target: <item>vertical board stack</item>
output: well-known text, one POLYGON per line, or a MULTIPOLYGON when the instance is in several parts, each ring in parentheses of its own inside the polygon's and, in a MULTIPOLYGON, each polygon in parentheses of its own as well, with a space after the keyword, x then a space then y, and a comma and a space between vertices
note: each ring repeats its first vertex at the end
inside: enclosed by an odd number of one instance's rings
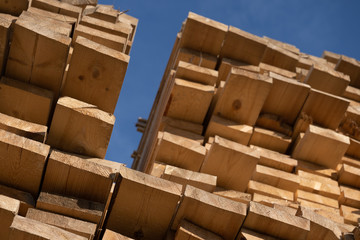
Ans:
POLYGON ((96 0, 17 0, 15 1, 0 1, 0 168, 0 239, 98 239, 105 231, 103 224, 107 215, 109 205, 122 164, 104 160, 115 121, 114 112, 130 58, 129 55, 136 31, 138 20, 107 5, 98 5, 96 0))
MULTIPOLYGON (((143 134, 138 148, 132 156, 134 160, 132 168, 159 177, 145 182, 139 178, 137 182, 152 191, 146 206, 148 218, 154 217, 152 201, 165 199, 154 192, 161 188, 164 192, 175 194, 175 188, 181 189, 181 200, 173 214, 166 233, 176 239, 226 239, 335 239, 356 237, 360 214, 360 61, 344 56, 325 51, 322 58, 303 53, 296 47, 267 37, 259 37, 190 12, 178 35, 148 120, 140 119, 136 126, 143 134), (159 179, 169 180, 181 186, 170 187, 159 179), (159 183, 157 187, 152 185, 155 180, 159 183)), ((145 239, 158 239, 144 228, 132 229, 128 226, 118 230, 129 236, 145 235, 145 239)), ((128 217, 129 212, 119 212, 118 216, 128 217)), ((164 217, 165 212, 157 215, 164 217)), ((167 196, 169 205, 171 197, 167 196)))

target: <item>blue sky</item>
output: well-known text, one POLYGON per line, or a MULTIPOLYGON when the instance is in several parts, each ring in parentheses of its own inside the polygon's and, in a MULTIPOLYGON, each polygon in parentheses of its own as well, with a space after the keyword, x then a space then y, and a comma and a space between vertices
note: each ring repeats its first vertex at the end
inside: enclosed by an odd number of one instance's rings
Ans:
POLYGON ((131 167, 132 160, 130 156, 133 151, 137 149, 141 134, 136 131, 135 124, 138 117, 148 117, 177 33, 190 11, 241 29, 260 36, 266 36, 295 45, 303 52, 321 57, 323 50, 327 50, 349 56, 360 60, 360 0, 238 0, 154 0, 98 0, 103 4, 110 4, 121 10, 131 10, 127 13, 140 19, 132 50, 128 69, 115 112, 116 120, 107 154, 106 159, 124 163, 131 167))

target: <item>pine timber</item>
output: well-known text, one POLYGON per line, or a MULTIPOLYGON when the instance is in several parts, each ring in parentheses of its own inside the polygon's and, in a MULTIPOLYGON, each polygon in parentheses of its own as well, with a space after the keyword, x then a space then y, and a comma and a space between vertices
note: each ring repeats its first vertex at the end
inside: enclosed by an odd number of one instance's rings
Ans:
POLYGON ((183 198, 175 217, 171 229, 176 230, 180 225, 183 218, 205 229, 211 229, 213 233, 217 234, 226 240, 235 238, 246 216, 246 205, 242 203, 233 201, 207 192, 188 185, 185 189, 183 198))
POLYGON ((161 131, 170 133, 171 134, 177 135, 188 139, 191 140, 195 141, 201 144, 201 146, 204 142, 204 137, 200 134, 198 134, 188 131, 169 126, 164 126, 161 130, 161 131))
POLYGON ((59 214, 81 220, 97 224, 99 223, 103 213, 104 209, 104 204, 99 203, 73 197, 67 197, 55 194, 45 193, 47 192, 41 192, 37 200, 36 207, 37 209, 59 214))
POLYGON ((153 165, 151 172, 148 174, 155 177, 161 178, 164 172, 167 165, 159 162, 154 162, 153 165))
POLYGON ((75 42, 74 49, 70 62, 70 66, 64 86, 61 92, 62 96, 68 96, 94 105, 105 112, 114 113, 116 105, 120 92, 130 57, 120 52, 114 50, 82 37, 77 37, 75 42), (87 56, 85 60, 83 56, 87 56))
POLYGON ((212 143, 209 151, 208 151, 200 171, 201 172, 217 176, 217 186, 238 191, 244 192, 255 168, 259 160, 259 154, 256 150, 229 140, 216 136, 213 143, 212 143), (242 170, 246 168, 246 172, 242 170), (240 171, 243 174, 239 174, 240 171))
POLYGON ((179 48, 176 52, 176 59, 174 63, 174 67, 178 66, 178 63, 181 61, 187 62, 198 66, 211 69, 215 69, 217 62, 217 57, 207 53, 187 48, 179 48))
POLYGON ((248 184, 248 186, 246 192, 251 194, 254 195, 255 193, 271 197, 290 201, 294 201, 294 195, 293 191, 289 191, 263 183, 251 180, 250 180, 248 184))
POLYGON ((341 195, 339 201, 340 204, 345 205, 356 208, 360 209, 360 190, 351 187, 340 185, 341 195))
POLYGON ((201 124, 197 124, 190 122, 177 119, 168 117, 167 116, 163 116, 160 124, 159 131, 162 131, 168 126, 183 130, 194 133, 200 135, 201 135, 203 131, 203 127, 201 124))
POLYGON ((274 238, 270 236, 258 233, 251 230, 247 229, 243 227, 241 230, 241 232, 238 237, 237 240, 245 240, 243 239, 250 240, 277 240, 277 238, 274 238))
POLYGON ((86 240, 86 238, 69 232, 61 229, 32 219, 26 218, 20 216, 16 216, 10 228, 10 233, 9 240, 86 240))
POLYGON ((63 97, 58 100, 48 136, 47 144, 60 150, 99 158, 105 158, 107 147, 110 139, 115 120, 113 115, 100 110, 93 105, 68 97, 63 97))
POLYGON ((20 201, 20 205, 19 210, 17 214, 22 215, 20 216, 25 216, 28 209, 31 208, 35 207, 35 203, 34 199, 30 193, 21 191, 17 189, 8 187, 4 185, 0 185, 0 195, 6 196, 10 198, 15 199, 20 201))
POLYGON ((31 193, 33 196, 37 196, 40 189, 41 180, 46 161, 50 148, 49 146, 2 130, 0 130, 0 149, 1 153, 0 158, 0 169, 2 169, 2 173, 0 176, 0 183, 24 191, 31 193))
POLYGON ((81 8, 85 8, 85 6, 90 5, 97 5, 98 1, 99 0, 60 0, 60 2, 62 2, 70 4, 81 7, 81 8))
POLYGON ((344 156, 342 159, 342 164, 344 164, 345 162, 345 164, 359 168, 360 168, 360 163, 359 159, 356 159, 348 156, 344 156))
POLYGON ((346 153, 346 155, 347 155, 360 160, 360 141, 356 140, 352 138, 350 138, 350 144, 348 149, 346 153))
POLYGON ((53 103, 53 94, 49 91, 24 82, 4 77, 2 77, 0 81, 0 112, 7 115, 26 121, 41 125, 47 125, 49 120, 51 108, 53 103))
POLYGON ((181 240, 185 239, 194 240, 201 240, 205 239, 210 240, 220 240, 224 239, 215 234, 185 220, 182 220, 182 221, 179 227, 176 232, 176 234, 174 240, 181 240))
POLYGON ((138 23, 139 21, 138 19, 125 13, 121 12, 118 17, 118 22, 123 23, 127 23, 131 24, 132 28, 132 31, 129 37, 129 39, 132 43, 133 42, 136 32, 138 23))
POLYGON ((360 141, 360 103, 353 101, 351 101, 343 120, 340 126, 340 131, 349 136, 355 139, 360 141))
POLYGON ((218 78, 218 72, 214 70, 195 65, 194 64, 181 61, 179 61, 179 62, 176 69, 176 73, 175 77, 178 78, 190 81, 213 86, 216 82, 218 78))
MULTIPOLYGON (((16 17, 11 16, 11 15, 0 13, 0 76, 2 76, 5 70, 8 55, 10 44, 10 37, 13 31, 14 22, 16 21, 16 17)), ((1 2, 0 4, 0 8, 2 11, 1 2)))
POLYGON ((73 26, 75 26, 78 20, 78 19, 61 14, 51 12, 37 8, 33 7, 29 7, 27 10, 28 12, 48 18, 56 20, 67 23, 73 26))
POLYGON ((29 2, 29 0, 17 0, 15 1, 0 1, 0 12, 16 16, 18 16, 24 11, 28 8, 29 2))
POLYGON ((108 229, 106 229, 104 234, 102 240, 133 240, 133 238, 129 238, 125 236, 118 233, 112 231, 108 229))
POLYGON ((85 237, 90 240, 92 240, 94 237, 96 229, 96 224, 83 221, 68 217, 61 215, 35 209, 29 209, 26 215, 26 218, 31 219, 47 224, 54 226, 75 234, 81 236, 85 237))
POLYGON ((105 21, 109 22, 114 23, 118 20, 118 16, 119 12, 116 10, 112 8, 110 8, 106 6, 98 5, 94 7, 89 5, 87 6, 86 6, 83 12, 84 15, 87 16, 99 19, 105 21))
POLYGON ((334 169, 340 163, 341 159, 344 155, 350 143, 349 138, 334 131, 310 125, 306 132, 304 136, 295 147, 295 148, 291 156, 296 159, 308 161, 334 169))
POLYGON ((287 151, 291 143, 291 138, 281 133, 275 132, 270 130, 257 127, 255 127, 249 143, 251 145, 259 146, 260 147, 274 151, 285 154, 287 151))
POLYGON ((265 113, 261 113, 257 119, 256 122, 256 126, 271 130, 285 135, 289 137, 293 135, 293 128, 290 124, 286 123, 282 117, 278 115, 274 114, 265 113))
POLYGON ((342 166, 339 172, 339 176, 338 180, 339 184, 342 184, 354 187, 360 189, 360 168, 359 168, 345 164, 342 164, 342 166))
POLYGON ((291 215, 288 213, 283 211, 279 211, 270 207, 254 202, 250 202, 250 206, 249 211, 244 223, 244 228, 249 229, 275 237, 283 239, 307 239, 307 236, 310 230, 310 221, 306 219, 291 215))
POLYGON ((232 69, 227 79, 224 87, 214 109, 214 114, 242 124, 246 124, 252 126, 254 125, 264 103, 271 89, 272 83, 272 79, 268 77, 250 72, 239 69, 233 68, 232 69))
POLYGON ((296 80, 297 80, 302 83, 304 83, 309 71, 309 70, 297 67, 296 70, 296 80))
POLYGON ((264 63, 260 62, 262 63, 259 64, 260 74, 269 75, 270 73, 271 72, 288 78, 295 79, 297 75, 295 72, 290 71, 277 67, 264 63))
POLYGON ((301 199, 319 204, 334 208, 334 209, 338 209, 339 208, 339 204, 337 198, 336 200, 328 197, 325 197, 321 195, 304 191, 302 190, 297 190, 295 196, 297 201, 299 201, 302 206, 301 199))
POLYGON ((165 237, 167 229, 180 199, 182 186, 178 184, 129 169, 121 166, 120 171, 121 178, 118 184, 118 189, 113 201, 106 224, 106 228, 113 231, 121 233, 129 237, 135 237, 142 236, 146 239, 161 239, 165 237))
POLYGON ((20 201, 0 194, 0 239, 8 239, 10 231, 10 226, 13 222, 14 218, 18 213, 20 206, 20 201))
POLYGON ((328 51, 325 50, 322 55, 322 58, 326 59, 329 62, 334 64, 338 64, 337 63, 341 57, 341 56, 342 55, 338 54, 328 51))
POLYGON ((247 63, 242 62, 227 58, 223 58, 221 61, 218 71, 218 78, 216 83, 217 87, 221 81, 226 81, 227 78, 230 72, 232 67, 239 68, 248 71, 256 73, 258 73, 260 72, 260 68, 257 66, 251 65, 247 63))
POLYGON ((214 191, 213 190, 213 194, 230 199, 234 201, 241 202, 247 205, 248 205, 252 198, 251 194, 246 193, 233 190, 228 190, 220 187, 216 187, 214 191))
POLYGON ((294 53, 298 55, 300 54, 300 50, 295 46, 291 44, 282 42, 278 40, 270 38, 271 37, 263 36, 264 40, 265 39, 270 43, 290 52, 294 53))
POLYGON ((344 95, 343 93, 343 97, 354 101, 360 102, 360 89, 355 87, 349 86, 345 89, 344 95))
POLYGON ((299 205, 295 202, 286 200, 284 199, 276 198, 269 196, 264 195, 260 193, 255 193, 257 192, 253 193, 253 197, 252 201, 255 202, 257 202, 270 207, 274 208, 275 205, 278 205, 294 209, 297 209, 299 205))
POLYGON ((299 177, 300 180, 299 189, 302 190, 309 192, 318 194, 327 197, 337 200, 339 199, 340 195, 340 188, 337 186, 330 184, 329 184, 322 182, 316 181, 316 180, 303 177, 299 177))
POLYGON ((286 50, 281 47, 277 46, 270 42, 268 42, 263 56, 261 62, 274 66, 290 71, 295 72, 295 69, 297 65, 299 57, 300 56, 296 54, 286 50))
POLYGON ((335 68, 336 71, 342 72, 345 74, 350 76, 350 85, 354 87, 360 88, 360 63, 356 59, 341 55, 341 56, 335 68))
POLYGON ((335 180, 337 179, 337 171, 320 165, 305 161, 298 160, 297 163, 298 163, 296 167, 296 173, 302 177, 313 179, 313 177, 314 177, 318 178, 313 180, 323 179, 318 181, 337 185, 336 181, 333 181, 328 178, 335 180), (325 178, 314 176, 314 174, 317 175, 325 177, 325 178))
POLYGON ((74 6, 70 4, 61 2, 54 0, 32 0, 31 3, 31 7, 33 7, 45 10, 50 12, 57 13, 78 19, 80 19, 80 17, 82 13, 82 9, 76 6, 74 6))
POLYGON ((360 209, 351 207, 345 205, 341 205, 340 208, 341 214, 344 218, 344 222, 347 224, 358 225, 360 221, 360 209))

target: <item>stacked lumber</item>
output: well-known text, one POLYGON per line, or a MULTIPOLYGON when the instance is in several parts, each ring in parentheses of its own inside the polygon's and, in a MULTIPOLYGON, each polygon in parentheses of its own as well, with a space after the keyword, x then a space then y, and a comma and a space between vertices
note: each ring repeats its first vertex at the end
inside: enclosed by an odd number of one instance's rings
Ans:
POLYGON ((0 1, 0 159, 0 239, 90 239, 99 239, 105 231, 104 224, 109 212, 109 207, 115 191, 115 186, 119 181, 121 163, 104 160, 115 121, 114 112, 130 58, 129 54, 135 34, 138 20, 107 5, 97 5, 97 0, 22 0, 20 1, 0 1))
MULTIPOLYGON (((181 189, 181 200, 168 226, 169 230, 161 236, 167 239, 338 239, 355 236, 360 216, 360 62, 354 59, 326 51, 321 58, 300 52, 295 46, 266 37, 260 37, 190 12, 178 34, 148 120, 140 119, 136 126, 143 135, 137 150, 132 156, 134 160, 132 168, 153 175, 141 188, 152 186, 158 180, 158 188, 171 184, 160 180, 168 180, 181 189)), ((134 238, 152 239, 154 235, 145 232, 146 226, 131 229, 132 233, 111 225, 110 229, 134 238)), ((156 218, 151 213, 154 199, 148 196, 148 219, 156 218)), ((127 220, 132 212, 123 210, 127 220)), ((142 218, 143 214, 137 210, 136 214, 142 218)), ((117 200, 112 207, 118 208, 117 200)), ((136 182, 145 180, 145 176, 136 182)))

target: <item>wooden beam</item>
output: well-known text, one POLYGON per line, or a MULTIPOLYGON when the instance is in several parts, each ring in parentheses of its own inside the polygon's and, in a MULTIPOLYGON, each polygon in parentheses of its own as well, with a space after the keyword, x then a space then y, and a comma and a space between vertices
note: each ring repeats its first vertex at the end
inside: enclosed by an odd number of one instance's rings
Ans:
POLYGON ((348 149, 346 153, 346 155, 350 156, 359 160, 360 160, 360 141, 352 138, 350 138, 350 144, 348 149))
POLYGON ((101 158, 105 157, 115 119, 113 115, 100 110, 96 106, 68 97, 63 97, 58 100, 52 121, 48 137, 47 143, 56 148, 61 150, 93 157, 101 158))
POLYGON ((30 193, 21 191, 17 189, 8 187, 3 185, 0 185, 0 195, 9 197, 10 198, 20 201, 20 204, 19 209, 17 214, 22 215, 20 216, 25 216, 28 209, 31 208, 35 207, 35 203, 34 199, 30 193))
POLYGON ((183 198, 175 217, 171 229, 176 230, 180 225, 182 219, 185 219, 220 236, 226 240, 235 238, 246 216, 246 206, 245 204, 227 199, 187 185, 185 189, 183 198))
POLYGON ((266 129, 255 127, 249 143, 251 145, 259 146, 260 147, 274 151, 285 154, 287 151, 291 143, 291 138, 283 134, 266 129))
POLYGON ((280 205, 286 207, 292 208, 293 209, 297 209, 299 205, 299 204, 296 203, 292 201, 290 201, 283 199, 278 198, 264 195, 263 194, 254 192, 253 195, 253 202, 257 202, 267 206, 275 208, 273 207, 276 205, 280 205))
POLYGON ((201 172, 217 176, 217 185, 224 188, 244 192, 255 168, 259 160, 259 155, 257 151, 248 147, 220 137, 216 135, 213 143, 212 143, 209 151, 208 151, 200 171, 201 172), (246 172, 242 170, 246 168, 246 172), (242 175, 238 173, 242 171, 242 175))
POLYGON ((288 78, 295 79, 297 75, 295 72, 289 71, 282 68, 281 68, 264 63, 261 62, 259 65, 260 70, 260 74, 269 75, 271 72, 282 76, 288 78))
POLYGON ((13 221, 15 216, 18 214, 20 206, 20 201, 13 198, 8 197, 1 194, 0 195, 0 238, 3 239, 8 239, 10 232, 10 225, 11 225, 13 221))
POLYGON ((322 55, 322 58, 326 59, 327 61, 332 63, 337 64, 337 63, 339 60, 341 56, 342 55, 338 54, 328 51, 325 50, 322 55))
POLYGON ((34 7, 29 7, 27 10, 28 12, 48 18, 55 20, 61 21, 69 24, 75 27, 79 19, 61 14, 56 13, 41 9, 34 7))
POLYGON ((341 205, 340 208, 341 215, 344 217, 344 223, 347 224, 358 225, 360 221, 360 209, 351 207, 345 205, 341 205))
POLYGON ((339 204, 337 198, 336 200, 331 198, 325 197, 321 195, 304 191, 298 189, 296 192, 295 196, 297 201, 299 201, 299 199, 304 199, 304 200, 313 202, 327 206, 334 208, 339 208, 339 204))
POLYGON ((314 193, 337 200, 340 196, 340 189, 338 186, 317 181, 308 178, 300 177, 300 182, 299 189, 302 190, 309 192, 314 193))
POLYGON ((261 62, 275 66, 290 71, 295 72, 295 69, 297 65, 299 57, 300 56, 296 54, 286 50, 270 42, 268 42, 263 56, 261 62))
POLYGON ((0 12, 11 15, 18 16, 24 11, 28 8, 29 2, 29 0, 21 0, 17 1, 1 1, 0 4, 0 12))
POLYGON ((309 162, 300 160, 298 160, 298 163, 296 167, 296 172, 297 174, 307 178, 310 178, 317 177, 313 175, 316 175, 321 176, 326 178, 317 178, 319 179, 323 179, 318 181, 332 184, 337 185, 336 181, 332 181, 337 179, 337 171, 333 169, 309 162), (328 179, 330 178, 333 179, 333 180, 328 179))
POLYGON ((289 51, 298 55, 300 54, 300 50, 294 45, 287 43, 282 42, 278 40, 270 38, 266 36, 264 36, 262 37, 268 41, 268 42, 273 44, 287 51, 289 51))
POLYGON ((206 239, 211 240, 222 240, 223 238, 209 231, 189 222, 185 220, 182 220, 180 225, 176 232, 176 234, 174 240, 181 240, 185 239, 198 240, 206 239))
POLYGON ((339 199, 339 203, 342 205, 346 205, 352 207, 360 209, 360 190, 358 189, 340 185, 341 195, 339 199))
POLYGON ((142 173, 125 167, 121 167, 120 172, 121 178, 118 184, 118 189, 109 212, 108 219, 105 227, 110 230, 121 233, 127 236, 136 238, 142 236, 147 239, 161 239, 165 237, 167 229, 174 214, 179 200, 180 200, 182 186, 178 184, 142 173))
POLYGON ((250 240, 275 240, 277 239, 270 236, 258 233, 254 231, 244 228, 242 228, 240 233, 237 239, 238 240, 245 240, 243 239, 250 240))
POLYGON ((360 188, 360 168, 359 168, 345 164, 342 164, 342 166, 339 172, 339 176, 338 180, 339 184, 342 184, 350 186, 357 188, 360 188))
POLYGON ((310 221, 306 219, 291 215, 287 212, 281 211, 275 209, 255 202, 251 202, 249 210, 243 227, 262 233, 267 234, 274 237, 285 239, 307 239, 307 236, 310 230, 310 221))
POLYGON ((216 84, 218 77, 218 71, 195 65, 196 64, 188 63, 183 61, 179 61, 178 65, 177 65, 175 77, 178 78, 190 81, 212 86, 216 84))
POLYGON ((188 131, 167 125, 165 126, 163 126, 161 130, 159 128, 159 131, 165 132, 182 137, 187 138, 190 140, 200 143, 202 146, 204 142, 204 137, 200 134, 198 134, 188 131))
POLYGON ((251 180, 250 180, 248 184, 248 186, 246 192, 251 194, 254 195, 254 193, 255 193, 275 198, 277 198, 290 201, 294 201, 294 193, 290 191, 284 190, 270 185, 255 181, 251 180))
POLYGON ((62 14, 79 20, 82 13, 82 9, 80 7, 74 6, 70 4, 61 2, 54 0, 32 0, 31 3, 31 7, 35 7, 41 9, 51 12, 62 14))
POLYGON ((134 240, 133 238, 129 238, 123 235, 122 235, 119 233, 114 232, 108 229, 106 229, 102 239, 105 240, 134 240))
POLYGON ((113 23, 116 23, 118 19, 119 11, 114 9, 115 8, 101 5, 97 5, 96 7, 88 5, 89 6, 86 6, 83 12, 84 15, 99 19, 105 21, 113 23))
POLYGON ((231 59, 227 58, 223 58, 221 61, 218 71, 218 78, 216 82, 217 87, 219 85, 221 81, 226 81, 227 78, 230 72, 232 67, 239 68, 248 71, 256 73, 260 73, 260 68, 257 66, 249 64, 244 62, 238 61, 231 59))
POLYGON ((176 58, 173 67, 176 67, 180 61, 191 63, 195 65, 211 69, 215 69, 217 62, 217 57, 213 55, 209 54, 205 52, 197 51, 192 49, 186 48, 179 48, 176 53, 176 58))
POLYGON ((335 68, 336 71, 342 72, 345 74, 350 76, 350 85, 359 88, 360 86, 360 64, 356 59, 341 55, 341 56, 335 68))
MULTIPOLYGON (((16 21, 16 17, 6 14, 0 13, 0 45, 0 75, 2 76, 4 73, 8 56, 9 49, 10 45, 10 37, 13 31, 14 23, 16 21)), ((0 9, 4 8, 1 5, 5 3, 0 3, 0 9)))
POLYGON ((214 191, 213 190, 213 194, 230 199, 234 201, 241 202, 247 205, 248 205, 252 198, 251 194, 246 193, 238 191, 232 190, 228 190, 220 187, 216 187, 214 191))

